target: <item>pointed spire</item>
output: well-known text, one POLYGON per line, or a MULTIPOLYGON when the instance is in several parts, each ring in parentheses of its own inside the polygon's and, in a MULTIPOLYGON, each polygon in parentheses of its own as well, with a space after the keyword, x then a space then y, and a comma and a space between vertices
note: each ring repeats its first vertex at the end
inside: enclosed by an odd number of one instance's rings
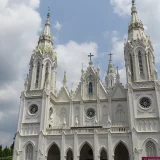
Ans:
POLYGON ((84 73, 84 64, 82 62, 82 67, 81 72, 83 76, 84 73))
POLYGON ((64 73, 63 84, 63 86, 66 86, 67 82, 66 74, 66 70, 64 73))
POLYGON ((29 75, 27 74, 26 80, 24 86, 24 90, 27 91, 29 82, 29 75))
POLYGON ((48 52, 52 53, 54 52, 53 49, 53 40, 50 27, 50 11, 49 9, 47 16, 47 18, 45 24, 44 29, 42 33, 39 38, 37 49, 40 50, 42 51, 40 52, 45 52, 49 53, 48 52))
POLYGON ((43 34, 46 35, 51 36, 50 25, 50 9, 48 7, 48 11, 47 18, 45 24, 45 26, 43 34))
POLYGON ((143 37, 144 39, 146 37, 145 33, 142 32, 144 32, 144 28, 143 24, 141 20, 139 20, 137 11, 135 3, 135 0, 132 0, 131 15, 131 22, 130 22, 128 30, 129 36, 128 35, 129 40, 135 39, 133 40, 137 39, 137 35, 138 33, 139 37, 143 37))
POLYGON ((119 70, 117 66, 117 70, 116 79, 116 83, 120 83, 120 79, 119 70))
POLYGON ((107 74, 111 73, 115 73, 114 64, 113 66, 112 59, 112 55, 114 55, 110 53, 109 55, 110 57, 108 66, 108 70, 107 74))
POLYGON ((106 88, 108 88, 108 89, 113 87, 115 85, 116 75, 116 74, 113 63, 112 62, 112 55, 110 52, 109 56, 110 56, 108 67, 108 70, 106 76, 105 75, 106 88))

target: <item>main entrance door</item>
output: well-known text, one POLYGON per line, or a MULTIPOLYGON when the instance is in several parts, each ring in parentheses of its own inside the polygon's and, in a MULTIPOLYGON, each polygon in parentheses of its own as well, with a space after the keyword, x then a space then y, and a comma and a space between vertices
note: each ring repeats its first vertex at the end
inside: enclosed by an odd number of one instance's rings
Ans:
POLYGON ((126 147, 123 143, 119 143, 116 148, 115 151, 115 160, 129 160, 129 155, 128 151, 126 147))
POLYGON ((93 160, 93 152, 91 147, 86 143, 82 148, 80 152, 80 160, 93 160))
POLYGON ((51 145, 53 146, 49 149, 48 156, 47 160, 60 160, 60 151, 56 144, 53 144, 55 145, 51 145))

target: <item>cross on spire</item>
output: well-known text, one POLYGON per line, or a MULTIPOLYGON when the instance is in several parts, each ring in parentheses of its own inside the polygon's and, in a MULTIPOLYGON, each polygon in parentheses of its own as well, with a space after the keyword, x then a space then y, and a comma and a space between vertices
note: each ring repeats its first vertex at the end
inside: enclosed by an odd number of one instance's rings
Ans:
POLYGON ((114 54, 110 53, 109 56, 110 56, 110 60, 109 60, 111 63, 112 59, 112 55, 114 54))
POLYGON ((92 62, 92 57, 95 56, 90 53, 88 56, 89 58, 90 56, 90 62, 92 62))

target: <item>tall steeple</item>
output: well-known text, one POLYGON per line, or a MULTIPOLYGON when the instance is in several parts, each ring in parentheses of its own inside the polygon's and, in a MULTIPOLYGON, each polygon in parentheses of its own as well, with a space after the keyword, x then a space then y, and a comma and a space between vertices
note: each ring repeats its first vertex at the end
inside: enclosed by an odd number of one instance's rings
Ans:
POLYGON ((152 46, 152 42, 150 40, 149 36, 146 35, 142 21, 138 18, 138 14, 135 3, 135 0, 132 0, 131 15, 131 19, 128 30, 128 39, 126 43, 125 42, 124 52, 126 69, 127 77, 127 81, 130 82, 134 82, 151 81, 156 80, 157 74, 155 66, 154 55, 154 51, 152 46))
POLYGON ((108 88, 112 88, 115 84, 115 79, 116 81, 115 77, 116 79, 115 75, 116 77, 114 66, 112 62, 112 55, 110 52, 109 56, 110 56, 108 67, 108 69, 105 79, 107 89, 108 88))
POLYGON ((38 50, 39 50, 43 53, 49 53, 47 52, 52 53, 54 54, 53 42, 53 38, 51 33, 50 24, 50 11, 48 11, 47 18, 45 24, 44 29, 42 33, 39 38, 37 49, 38 50))
POLYGON ((144 31, 144 27, 142 21, 139 19, 138 14, 135 3, 135 0, 132 0, 131 15, 131 19, 128 30, 128 38, 131 42, 132 38, 134 40, 140 38, 138 39, 146 38, 146 35, 144 31))
POLYGON ((47 17, 45 24, 44 29, 42 33, 39 38, 38 44, 31 57, 30 65, 29 80, 29 87, 27 87, 31 90, 37 90, 44 89, 44 86, 48 85, 49 90, 53 92, 54 94, 56 91, 56 77, 57 59, 56 53, 54 50, 53 44, 53 40, 50 27, 50 12, 48 12, 47 17))

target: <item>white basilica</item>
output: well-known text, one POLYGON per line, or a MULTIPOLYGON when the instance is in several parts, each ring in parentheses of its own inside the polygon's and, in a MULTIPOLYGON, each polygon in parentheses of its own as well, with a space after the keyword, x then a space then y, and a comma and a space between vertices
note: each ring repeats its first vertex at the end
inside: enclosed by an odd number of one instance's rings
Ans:
POLYGON ((152 44, 150 38, 146 35, 142 21, 138 17, 134 0, 132 0, 131 19, 128 29, 128 37, 124 46, 124 52, 127 82, 126 88, 121 84, 118 69, 115 70, 112 60, 110 59, 105 79, 105 84, 103 84, 100 78, 100 69, 94 66, 90 59, 87 70, 80 69, 81 77, 78 87, 75 91, 67 89, 67 77, 65 72, 61 90, 57 94, 56 87, 56 74, 58 54, 54 51, 52 36, 50 30, 50 14, 48 14, 43 33, 40 35, 38 44, 31 57, 29 73, 26 80, 24 90, 21 95, 21 99, 18 126, 15 143, 14 150, 13 160, 140 160, 144 157, 149 156, 160 156, 160 82, 158 79, 152 44))

